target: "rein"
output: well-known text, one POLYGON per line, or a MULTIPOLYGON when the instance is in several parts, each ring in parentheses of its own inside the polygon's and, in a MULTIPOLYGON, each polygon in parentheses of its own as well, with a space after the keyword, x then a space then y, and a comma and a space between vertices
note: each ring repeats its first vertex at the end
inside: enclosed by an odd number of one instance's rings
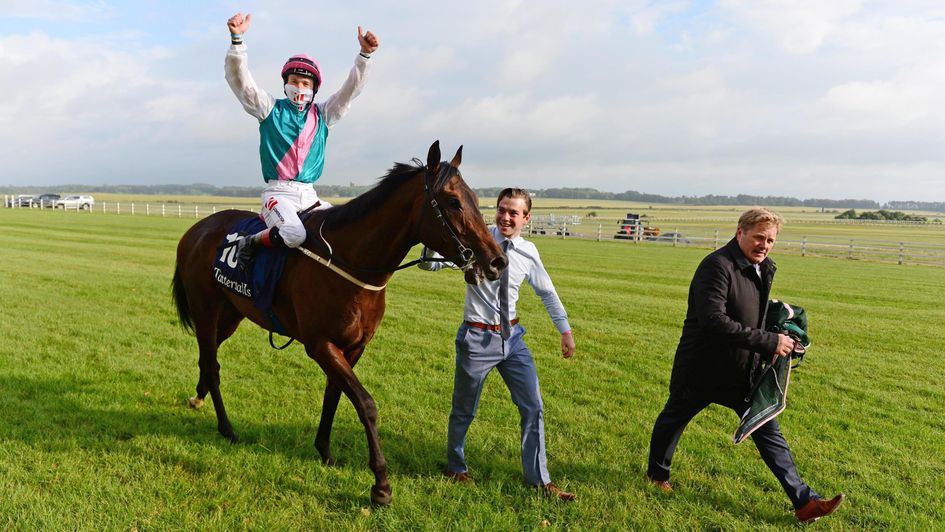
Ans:
MULTIPOLYGON (((465 272, 473 266, 475 259, 474 251, 462 243, 448 219, 443 214, 430 188, 429 180, 425 173, 424 178, 424 192, 437 218, 445 228, 456 245, 460 255, 458 260, 443 258, 420 258, 390 269, 376 269, 354 266, 334 258, 333 250, 323 233, 324 219, 319 227, 318 235, 328 252, 327 259, 301 245, 297 248, 306 256, 329 269, 338 275, 363 289, 374 291, 379 291, 385 289, 387 283, 379 286, 363 282, 346 271, 332 263, 333 261, 346 268, 366 273, 381 274, 391 273, 422 263, 432 263, 439 262, 456 264, 456 268, 465 272)), ((446 172, 451 167, 447 166, 446 172)), ((311 209, 306 209, 302 214, 311 209)))
POLYGON ((356 278, 337 266, 331 263, 331 259, 326 259, 304 247, 300 246, 298 249, 306 256, 314 260, 318 263, 326 267, 338 275, 352 283, 364 289, 372 291, 380 291, 384 289, 387 283, 379 286, 366 283, 356 278))

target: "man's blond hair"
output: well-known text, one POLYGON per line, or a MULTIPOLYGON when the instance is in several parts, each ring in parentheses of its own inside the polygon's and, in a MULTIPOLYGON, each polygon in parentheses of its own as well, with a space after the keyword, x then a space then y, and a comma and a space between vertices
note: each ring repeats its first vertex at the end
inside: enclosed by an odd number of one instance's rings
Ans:
POLYGON ((759 207, 755 207, 743 213, 738 220, 738 228, 746 231, 758 224, 771 225, 775 226, 779 232, 783 223, 782 217, 775 212, 765 208, 759 207))

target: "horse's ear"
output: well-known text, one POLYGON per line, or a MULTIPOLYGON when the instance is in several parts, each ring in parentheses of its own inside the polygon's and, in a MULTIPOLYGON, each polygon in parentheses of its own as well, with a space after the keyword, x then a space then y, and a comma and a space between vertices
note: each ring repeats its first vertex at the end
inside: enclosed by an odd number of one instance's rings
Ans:
POLYGON ((431 146, 428 153, 427 163, 427 167, 429 171, 435 174, 438 172, 439 168, 441 154, 440 151, 439 142, 437 139, 431 146))
POLYGON ((457 151, 454 157, 450 163, 450 166, 457 170, 460 165, 462 158, 462 152, 463 146, 461 145, 457 151))

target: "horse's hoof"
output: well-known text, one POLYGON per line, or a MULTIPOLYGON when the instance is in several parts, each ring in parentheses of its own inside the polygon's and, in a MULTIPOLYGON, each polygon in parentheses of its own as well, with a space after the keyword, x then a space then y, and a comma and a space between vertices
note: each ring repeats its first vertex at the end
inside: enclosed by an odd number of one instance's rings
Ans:
POLYGON ((338 466, 338 461, 330 454, 326 456, 323 455, 321 458, 323 465, 330 467, 334 467, 338 466))
POLYGON ((201 408, 204 404, 204 400, 199 398, 195 396, 196 397, 189 398, 187 402, 188 406, 193 409, 197 409, 201 408))
POLYGON ((237 444, 239 441, 239 439, 235 433, 231 430, 224 430, 220 429, 219 431, 221 435, 225 437, 232 444, 237 444))
POLYGON ((385 506, 389 505, 392 499, 392 491, 389 485, 383 488, 379 488, 378 486, 372 486, 371 491, 371 496, 372 504, 376 506, 385 506))

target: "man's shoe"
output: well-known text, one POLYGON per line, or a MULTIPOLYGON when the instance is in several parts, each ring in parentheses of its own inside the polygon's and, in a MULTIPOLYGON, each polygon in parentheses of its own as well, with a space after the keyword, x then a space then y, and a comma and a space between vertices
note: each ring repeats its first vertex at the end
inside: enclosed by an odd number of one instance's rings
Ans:
POLYGON ((647 480, 652 484, 665 493, 669 493, 673 491, 672 484, 667 480, 658 480, 654 479, 647 475, 647 480))
POLYGON ((451 480, 460 483, 471 482, 472 478, 467 472, 463 472, 457 473, 452 471, 446 470, 445 475, 451 480))
POLYGON ((555 483, 549 482, 543 486, 544 493, 555 496, 562 501, 569 502, 576 500, 577 497, 575 493, 565 491, 559 488, 555 483))
POLYGON ((830 500, 816 499, 812 499, 794 513, 796 517, 801 523, 811 523, 822 517, 826 516, 834 512, 844 500, 845 495, 842 493, 830 500))

